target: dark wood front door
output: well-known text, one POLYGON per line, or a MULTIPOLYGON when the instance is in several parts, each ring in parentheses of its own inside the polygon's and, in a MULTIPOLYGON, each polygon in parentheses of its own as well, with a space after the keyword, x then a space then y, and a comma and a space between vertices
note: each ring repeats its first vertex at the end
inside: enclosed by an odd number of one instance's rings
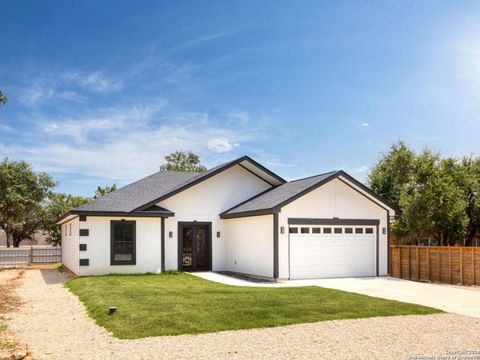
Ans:
POLYGON ((179 269, 186 271, 201 271, 210 270, 211 239, 210 232, 211 227, 210 224, 200 223, 179 223, 179 269))

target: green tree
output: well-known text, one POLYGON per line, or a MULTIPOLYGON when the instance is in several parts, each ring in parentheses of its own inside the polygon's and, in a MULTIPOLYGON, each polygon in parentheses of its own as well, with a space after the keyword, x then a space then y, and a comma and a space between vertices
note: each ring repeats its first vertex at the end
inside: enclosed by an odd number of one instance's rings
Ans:
POLYGON ((3 94, 1 90, 0 91, 0 107, 6 104, 8 100, 6 96, 3 94))
POLYGON ((455 159, 445 159, 441 160, 439 155, 425 150, 415 158, 413 175, 410 181, 402 187, 399 204, 403 211, 399 221, 393 226, 394 230, 407 238, 416 240, 430 238, 437 240, 442 245, 454 245, 456 241, 462 240, 465 234, 466 222, 467 220, 465 210, 467 203, 463 195, 463 191, 454 177, 455 159))
POLYGON ((162 170, 174 171, 191 172, 203 172, 207 170, 206 167, 201 164, 199 156, 191 152, 185 153, 182 151, 176 151, 165 156, 166 163, 159 168, 162 170))
POLYGON ((113 186, 106 186, 104 187, 98 186, 96 190, 95 189, 94 199, 97 199, 107 194, 117 190, 117 188, 116 184, 111 185, 113 186))
POLYGON ((73 208, 83 205, 91 199, 87 198, 63 193, 53 193, 49 195, 48 199, 45 203, 42 210, 41 223, 43 230, 47 232, 48 236, 47 241, 54 246, 59 246, 61 243, 61 227, 57 223, 58 219, 73 208))
POLYGON ((401 141, 392 145, 387 153, 381 155, 380 159, 376 166, 372 169, 368 177, 370 188, 390 201, 398 206, 399 204, 402 188, 411 181, 414 172, 415 152, 408 147, 404 142, 401 141))
POLYGON ((0 226, 6 232, 7 238, 7 247, 12 243, 14 247, 18 247, 22 240, 31 239, 41 224, 42 203, 51 193, 56 184, 50 176, 44 173, 35 173, 27 162, 23 161, 10 161, 6 158, 0 164, 0 226))
POLYGON ((451 172, 460 188, 462 189, 463 193, 462 197, 465 199, 467 205, 465 211, 467 219, 467 223, 465 233, 465 246, 472 246, 474 239, 480 236, 480 159, 471 156, 462 158, 452 166, 451 172))

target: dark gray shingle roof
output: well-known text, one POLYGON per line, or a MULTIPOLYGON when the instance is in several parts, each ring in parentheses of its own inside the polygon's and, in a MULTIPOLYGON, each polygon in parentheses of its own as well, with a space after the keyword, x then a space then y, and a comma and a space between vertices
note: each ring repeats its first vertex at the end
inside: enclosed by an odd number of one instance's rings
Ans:
POLYGON ((329 178, 330 176, 335 175, 338 171, 334 171, 327 173, 318 175, 302 179, 291 181, 274 188, 252 198, 223 213, 222 215, 232 215, 240 213, 255 211, 266 210, 274 208, 315 186, 329 178))
POLYGON ((200 173, 188 172, 160 171, 149 176, 90 202, 72 210, 77 211, 107 212, 111 211, 124 212, 130 212, 147 203, 168 193, 198 177, 200 173))

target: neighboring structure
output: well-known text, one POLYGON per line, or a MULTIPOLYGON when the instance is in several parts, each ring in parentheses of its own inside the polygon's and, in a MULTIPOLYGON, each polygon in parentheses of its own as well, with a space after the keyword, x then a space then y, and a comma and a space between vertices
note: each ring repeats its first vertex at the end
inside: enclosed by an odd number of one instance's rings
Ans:
POLYGON ((336 171, 288 182, 248 157, 245 156, 202 173, 193 173, 161 171, 75 209, 63 216, 58 222, 62 227, 63 264, 77 275, 95 275, 117 273, 161 272, 167 270, 201 270, 228 271, 272 278, 291 279, 387 275, 389 221, 399 210, 343 171, 336 171))

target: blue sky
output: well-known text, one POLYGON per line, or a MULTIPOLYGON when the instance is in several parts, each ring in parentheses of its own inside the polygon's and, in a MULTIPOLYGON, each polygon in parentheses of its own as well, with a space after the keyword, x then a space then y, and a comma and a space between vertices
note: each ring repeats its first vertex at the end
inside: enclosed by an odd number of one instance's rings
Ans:
POLYGON ((28 160, 36 170, 50 172, 59 183, 58 190, 80 195, 91 195, 97 185, 116 183, 122 185, 157 171, 166 153, 179 149, 196 151, 208 167, 245 154, 249 155, 289 180, 341 168, 364 181, 369 169, 392 142, 402 139, 416 149, 429 147, 446 155, 480 154, 480 3, 456 1, 329 1, 81 1, 3 1, 0 16, 0 87, 10 100, 0 111, 0 157, 28 160))

